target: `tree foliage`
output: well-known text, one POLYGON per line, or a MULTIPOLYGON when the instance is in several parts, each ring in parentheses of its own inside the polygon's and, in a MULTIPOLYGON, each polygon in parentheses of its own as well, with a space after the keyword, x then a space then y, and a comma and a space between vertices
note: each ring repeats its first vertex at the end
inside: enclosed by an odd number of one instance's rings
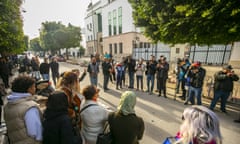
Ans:
POLYGON ((20 7, 22 3, 22 0, 1 0, 0 3, 0 53, 4 54, 11 53, 18 53, 23 51, 26 47, 24 40, 23 28, 23 24, 20 9, 20 7))
POLYGON ((134 20, 136 25, 145 28, 145 35, 151 38, 154 42, 160 41, 173 44, 180 43, 184 43, 188 42, 194 44, 196 43, 201 44, 226 44, 231 42, 240 40, 240 0, 233 0, 229 1, 223 0, 129 0, 133 8, 133 14, 134 20))
POLYGON ((65 48, 68 50, 69 48, 78 47, 80 46, 81 36, 81 31, 80 27, 77 27, 70 24, 67 26, 64 25, 59 22, 44 22, 46 23, 42 23, 42 25, 40 33, 40 43, 41 47, 45 50, 49 50, 53 52, 58 51, 63 48, 65 48))
POLYGON ((31 40, 30 41, 30 49, 34 51, 42 51, 43 50, 40 44, 40 39, 39 38, 35 38, 31 40))

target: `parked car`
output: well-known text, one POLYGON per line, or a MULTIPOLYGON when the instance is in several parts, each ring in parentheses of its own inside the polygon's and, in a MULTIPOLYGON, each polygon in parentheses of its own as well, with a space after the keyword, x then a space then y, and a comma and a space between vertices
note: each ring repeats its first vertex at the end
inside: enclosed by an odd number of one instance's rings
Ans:
POLYGON ((59 55, 57 56, 56 57, 58 62, 66 62, 66 60, 64 56, 63 55, 59 55))

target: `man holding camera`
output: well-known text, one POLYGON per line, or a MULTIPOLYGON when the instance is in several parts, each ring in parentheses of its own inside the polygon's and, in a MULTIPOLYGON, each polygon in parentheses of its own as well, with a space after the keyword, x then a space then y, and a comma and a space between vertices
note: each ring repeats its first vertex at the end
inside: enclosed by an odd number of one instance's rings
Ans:
POLYGON ((201 99, 202 89, 203 84, 206 73, 206 71, 205 69, 201 67, 201 62, 196 62, 192 64, 189 69, 188 76, 190 79, 190 84, 188 96, 185 103, 183 104, 188 104, 188 101, 190 101, 193 106, 195 103, 194 96, 196 96, 197 100, 197 105, 201 105, 202 103, 201 99))
POLYGON ((227 100, 229 96, 233 89, 233 85, 234 85, 233 81, 238 81, 239 79, 239 77, 235 74, 231 65, 228 65, 224 66, 222 71, 217 72, 214 76, 215 80, 214 87, 214 97, 211 103, 210 108, 212 110, 213 110, 219 98, 221 98, 221 102, 220 109, 222 112, 227 113, 226 110, 225 105, 226 107, 227 100))

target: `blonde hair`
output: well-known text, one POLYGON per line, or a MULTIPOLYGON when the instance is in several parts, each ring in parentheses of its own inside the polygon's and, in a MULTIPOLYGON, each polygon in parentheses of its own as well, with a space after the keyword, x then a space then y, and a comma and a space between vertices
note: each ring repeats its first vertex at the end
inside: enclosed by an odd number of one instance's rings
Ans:
POLYGON ((188 143, 192 142, 193 144, 193 140, 199 141, 197 142, 199 143, 205 143, 209 142, 213 140, 217 143, 222 143, 222 138, 220 130, 219 121, 219 120, 217 116, 214 112, 207 108, 203 106, 193 106, 185 109, 182 116, 183 122, 181 126, 180 127, 180 131, 181 137, 179 141, 177 143, 179 142, 188 143))

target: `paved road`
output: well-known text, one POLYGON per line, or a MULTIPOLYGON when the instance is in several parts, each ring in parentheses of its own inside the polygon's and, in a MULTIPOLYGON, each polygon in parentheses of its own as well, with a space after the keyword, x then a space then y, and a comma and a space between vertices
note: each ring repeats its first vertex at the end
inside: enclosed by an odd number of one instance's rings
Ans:
MULTIPOLYGON (((182 112, 187 106, 183 105, 183 102, 179 100, 174 101, 170 95, 167 96, 170 98, 159 97, 155 94, 153 95, 149 95, 146 93, 134 90, 138 97, 137 101, 136 110, 137 115, 143 117, 145 125, 145 129, 144 136, 140 143, 145 144, 161 144, 164 139, 169 136, 174 136, 177 132, 182 121, 181 120, 182 112)), ((217 115, 219 116, 223 138, 223 144, 237 144, 240 139, 240 124, 232 122, 237 117, 236 112, 230 111, 229 115, 226 115, 217 111, 217 115)), ((115 84, 109 83, 109 88, 112 90, 105 92, 101 89, 100 94, 99 102, 105 105, 114 111, 118 105, 120 96, 124 91, 129 90, 126 88, 119 90, 115 90, 115 84)), ((60 70, 61 72, 75 68, 79 68, 82 72, 84 68, 77 65, 72 65, 68 63, 60 63, 60 70)), ((90 84, 88 74, 82 83, 81 81, 81 87, 83 87, 90 84)), ((99 76, 99 86, 100 90, 103 82, 102 77, 102 73, 99 76)), ((208 101, 204 101, 204 105, 208 105, 208 101)))
MULTIPOLYGON (((136 112, 139 116, 143 117, 145 124, 145 131, 143 139, 141 142, 143 144, 160 144, 166 137, 170 136, 174 136, 177 132, 182 121, 181 120, 182 112, 187 106, 183 105, 183 102, 179 100, 174 101, 169 94, 169 98, 159 97, 156 95, 148 95, 147 93, 134 90, 138 96, 136 108, 136 112)), ((240 124, 232 122, 237 117, 235 111, 229 111, 229 116, 219 112, 216 112, 219 117, 220 121, 222 134, 224 139, 223 140, 223 144, 237 144, 240 139, 240 124)), ((117 104, 118 106, 120 95, 125 91, 129 89, 125 88, 120 90, 115 90, 115 85, 110 82, 109 85, 110 91, 105 92, 101 89, 99 101, 104 104, 111 108, 112 110, 116 110, 117 104)), ((61 70, 66 70, 70 68, 78 68, 82 71, 84 70, 77 65, 73 65, 62 63, 61 66, 61 70)), ((81 87, 83 87, 90 84, 88 74, 82 83, 81 81, 81 87)), ((103 80, 102 77, 102 73, 99 76, 99 87, 101 88, 103 80)), ((204 105, 209 105, 208 101, 204 101, 204 105)))

